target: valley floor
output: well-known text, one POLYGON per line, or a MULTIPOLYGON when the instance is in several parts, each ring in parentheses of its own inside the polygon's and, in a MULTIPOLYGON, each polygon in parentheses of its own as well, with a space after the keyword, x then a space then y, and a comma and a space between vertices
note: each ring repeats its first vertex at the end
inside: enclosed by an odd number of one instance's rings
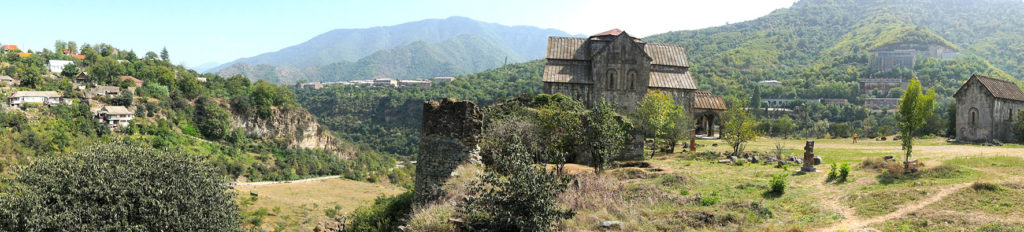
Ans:
POLYGON ((310 231, 322 221, 328 221, 328 210, 334 210, 335 217, 340 219, 360 206, 370 205, 376 197, 384 195, 390 196, 405 192, 403 188, 388 184, 380 184, 363 182, 345 179, 334 176, 309 179, 297 181, 267 183, 248 185, 239 185, 235 187, 238 198, 242 201, 250 200, 255 196, 255 201, 248 205, 243 205, 241 210, 251 212, 265 210, 266 216, 262 222, 264 228, 276 231, 310 231))
MULTIPOLYGON (((860 231, 867 229, 886 231, 956 231, 967 230, 1024 231, 1024 145, 989 146, 949 144, 942 138, 916 140, 912 159, 919 159, 926 167, 914 174, 900 176, 890 175, 863 160, 876 160, 889 154, 902 162, 903 152, 898 141, 859 141, 855 144, 849 139, 816 139, 815 154, 824 159, 816 173, 798 173, 799 166, 780 168, 770 165, 748 163, 740 165, 718 163, 719 157, 697 158, 687 153, 661 155, 648 160, 649 168, 621 168, 610 170, 602 177, 590 177, 596 183, 613 177, 610 190, 619 190, 621 197, 609 197, 605 203, 578 198, 598 199, 580 190, 568 192, 578 197, 563 197, 563 202, 577 210, 578 216, 561 224, 561 230, 577 231, 596 230, 599 223, 608 220, 623 221, 625 231, 676 231, 680 230, 729 231, 742 230, 765 231, 860 231), (828 165, 835 162, 848 163, 852 170, 846 182, 827 181, 828 165), (788 185, 783 195, 768 193, 770 175, 788 172, 788 185), (617 207, 600 207, 601 203, 617 207)), ((771 152, 779 142, 786 148, 783 157, 791 156, 802 157, 804 140, 761 138, 747 146, 747 151, 771 152)), ((726 152, 731 149, 721 140, 702 140, 698 151, 726 152)))

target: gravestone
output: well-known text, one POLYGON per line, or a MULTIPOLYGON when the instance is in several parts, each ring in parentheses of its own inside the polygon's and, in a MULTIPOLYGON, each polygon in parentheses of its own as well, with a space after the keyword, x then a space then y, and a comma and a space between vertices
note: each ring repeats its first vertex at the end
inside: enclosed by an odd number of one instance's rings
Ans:
POLYGON ((801 171, 804 172, 816 172, 816 169, 814 167, 815 162, 814 157, 815 157, 813 152, 814 146, 814 141, 807 141, 805 147, 805 151, 803 159, 803 166, 801 167, 801 171))

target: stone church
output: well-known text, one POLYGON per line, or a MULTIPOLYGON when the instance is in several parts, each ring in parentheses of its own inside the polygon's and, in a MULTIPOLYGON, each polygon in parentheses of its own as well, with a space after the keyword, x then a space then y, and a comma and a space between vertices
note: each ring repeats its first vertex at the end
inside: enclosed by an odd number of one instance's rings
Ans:
POLYGON ((671 96, 677 104, 685 106, 688 112, 693 112, 693 105, 694 94, 697 89, 688 69, 689 65, 684 48, 680 46, 648 43, 634 37, 619 29, 613 29, 587 38, 549 37, 543 80, 545 93, 551 94, 560 93, 580 101, 589 107, 598 104, 602 98, 621 107, 634 110, 637 102, 643 98, 649 90, 659 90, 671 96))
POLYGON ((956 140, 963 142, 987 142, 995 140, 1006 142, 1015 142, 1015 138, 1012 129, 1012 123, 1020 110, 1024 110, 1024 94, 1018 86, 1011 82, 992 78, 980 75, 974 75, 955 93, 956 105, 956 140))

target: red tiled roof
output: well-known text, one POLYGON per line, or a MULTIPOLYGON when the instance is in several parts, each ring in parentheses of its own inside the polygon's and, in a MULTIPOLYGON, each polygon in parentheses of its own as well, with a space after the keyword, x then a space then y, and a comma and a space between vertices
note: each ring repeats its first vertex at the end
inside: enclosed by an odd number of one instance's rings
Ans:
POLYGON ((72 57, 77 59, 84 60, 85 56, 83 55, 72 55, 72 57))
POLYGON ((6 50, 18 50, 18 46, 16 45, 3 45, 3 49, 6 50))
POLYGON ((601 36, 608 35, 617 36, 624 32, 621 29, 615 28, 604 32, 593 35, 594 36, 601 36))

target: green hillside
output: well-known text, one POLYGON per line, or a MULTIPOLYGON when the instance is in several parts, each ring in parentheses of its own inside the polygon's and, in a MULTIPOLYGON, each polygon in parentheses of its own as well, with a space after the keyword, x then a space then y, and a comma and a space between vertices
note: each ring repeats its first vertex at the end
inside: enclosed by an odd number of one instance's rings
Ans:
MULTIPOLYGON (((769 89, 764 97, 847 98, 855 102, 862 98, 849 89, 855 87, 857 79, 873 75, 872 71, 867 69, 868 51, 886 48, 890 45, 912 43, 939 44, 961 49, 961 57, 951 61, 932 61, 920 58, 918 63, 942 63, 946 66, 955 66, 944 70, 914 70, 920 79, 937 79, 942 81, 941 89, 957 88, 961 82, 975 72, 1006 79, 1024 76, 1024 65, 1019 46, 1011 46, 1024 42, 1019 35, 1024 34, 1019 18, 1024 17, 1024 2, 1008 0, 961 1, 947 0, 846 1, 833 0, 803 0, 789 8, 777 10, 769 15, 750 21, 718 27, 689 31, 679 31, 650 36, 647 41, 678 44, 686 47, 700 87, 727 95, 744 95, 758 80, 777 79, 792 88, 769 89)), ((938 94, 948 98, 952 93, 945 91, 938 94)))
POLYGON ((360 29, 338 29, 317 36, 301 44, 252 57, 239 59, 209 70, 225 76, 243 74, 254 80, 269 80, 279 83, 289 84, 299 80, 318 81, 365 79, 383 76, 407 79, 437 76, 449 76, 477 72, 509 63, 523 62, 543 57, 546 47, 546 36, 570 36, 563 31, 525 26, 508 26, 477 21, 462 17, 451 17, 444 19, 430 19, 391 26, 360 29))
POLYGON ((220 71, 219 74, 227 76, 239 74, 255 79, 266 80, 277 83, 294 83, 298 81, 335 81, 362 80, 385 77, 399 79, 410 79, 457 75, 478 72, 503 65, 506 60, 513 61, 518 59, 509 56, 511 51, 484 37, 475 35, 462 35, 439 43, 415 42, 410 44, 376 52, 355 62, 344 61, 316 67, 299 68, 282 66, 261 65, 252 65, 237 63, 220 71))

